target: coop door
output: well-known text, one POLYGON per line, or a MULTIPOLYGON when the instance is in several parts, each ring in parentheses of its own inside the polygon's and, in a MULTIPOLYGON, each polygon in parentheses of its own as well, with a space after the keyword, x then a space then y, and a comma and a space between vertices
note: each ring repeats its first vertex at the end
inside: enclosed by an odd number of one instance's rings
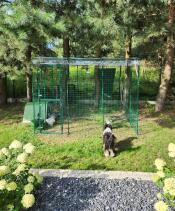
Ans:
POLYGON ((35 124, 35 129, 43 133, 63 133, 64 117, 64 111, 65 99, 64 94, 67 91, 66 86, 64 87, 62 68, 57 66, 44 66, 39 69, 35 75, 33 79, 33 100, 34 110, 35 116, 34 114, 35 124))
POLYGON ((139 67, 130 67, 128 72, 124 71, 122 76, 121 79, 121 86, 120 90, 121 94, 120 93, 121 99, 121 107, 125 113, 125 115, 131 126, 136 132, 138 135, 138 115, 139 97, 139 67))

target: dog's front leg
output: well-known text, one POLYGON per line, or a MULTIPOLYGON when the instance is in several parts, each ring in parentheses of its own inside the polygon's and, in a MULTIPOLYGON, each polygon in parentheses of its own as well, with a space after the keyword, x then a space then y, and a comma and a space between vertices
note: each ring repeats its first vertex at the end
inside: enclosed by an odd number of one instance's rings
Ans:
POLYGON ((109 150, 104 150, 104 153, 105 157, 109 157, 109 150))
POLYGON ((113 157, 115 156, 115 154, 112 148, 111 150, 110 148, 109 153, 110 151, 110 156, 113 157))

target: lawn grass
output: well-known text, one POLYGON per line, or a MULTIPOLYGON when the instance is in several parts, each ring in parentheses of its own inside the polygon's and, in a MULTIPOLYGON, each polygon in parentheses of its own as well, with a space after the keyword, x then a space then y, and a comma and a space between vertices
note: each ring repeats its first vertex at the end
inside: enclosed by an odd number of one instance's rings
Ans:
POLYGON ((33 133, 32 127, 21 123, 23 110, 23 105, 9 106, 0 108, 0 147, 6 146, 14 139, 18 139, 24 142, 32 141, 38 148, 30 160, 30 162, 34 168, 50 168, 73 169, 97 169, 114 170, 155 172, 154 163, 155 158, 160 157, 165 159, 171 166, 175 164, 168 158, 167 151, 167 147, 170 142, 175 143, 175 121, 174 117, 175 111, 172 110, 158 115, 154 113, 152 107, 145 107, 141 109, 140 122, 140 134, 137 138, 132 129, 129 128, 127 124, 114 130, 114 132, 118 139, 119 152, 115 158, 104 158, 102 151, 102 142, 101 131, 100 129, 95 132, 90 130, 83 133, 79 136, 73 134, 69 136, 65 135, 37 135, 33 133))

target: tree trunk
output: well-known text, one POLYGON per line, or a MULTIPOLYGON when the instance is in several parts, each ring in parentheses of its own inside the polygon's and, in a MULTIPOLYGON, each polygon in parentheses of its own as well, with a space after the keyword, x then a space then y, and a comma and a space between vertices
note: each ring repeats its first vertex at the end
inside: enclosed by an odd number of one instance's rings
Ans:
POLYGON ((132 44, 132 36, 129 36, 129 34, 126 38, 125 51, 125 59, 129 59, 132 55, 131 56, 132 44))
MULTIPOLYGON (((27 98, 28 102, 32 102, 32 71, 31 67, 32 53, 32 47, 33 46, 29 45, 26 53, 26 76, 27 92, 27 98)), ((30 0, 31 5, 34 7, 38 6, 37 5, 37 1, 35 0, 30 0)))
POLYGON ((31 71, 27 71, 26 74, 27 88, 27 98, 28 102, 32 102, 32 75, 31 71))
POLYGON ((7 102, 7 90, 6 87, 7 89, 6 84, 6 78, 4 74, 0 74, 0 104, 6 104, 7 102))
POLYGON ((70 56, 70 47, 69 38, 68 37, 64 37, 63 40, 63 56, 69 58, 70 56))
MULTIPOLYGON (((65 37, 63 40, 63 57, 68 58, 70 57, 70 42, 68 37, 65 37)), ((67 66, 68 65, 64 66, 62 75, 63 77, 62 79, 65 85, 67 84, 67 81, 69 77, 69 65, 67 66)))
MULTIPOLYGON (((131 76, 130 72, 131 70, 129 66, 127 66, 125 71, 126 77, 124 83, 124 88, 123 92, 124 90, 123 97, 123 104, 125 108, 128 108, 129 104, 128 97, 129 99, 129 92, 131 81, 131 77, 129 76, 131 76)), ((129 36, 126 37, 125 50, 125 59, 127 60, 131 58, 132 44, 132 36, 127 35, 129 36)))
POLYGON ((32 48, 33 47, 29 46, 27 51, 26 54, 26 65, 25 63, 26 69, 26 79, 27 85, 26 83, 27 87, 27 98, 28 102, 31 102, 32 100, 32 73, 31 66, 32 52, 32 48))
POLYGON ((167 95, 168 90, 171 78, 173 66, 174 54, 174 40, 173 36, 174 32, 174 27, 175 9, 175 4, 173 0, 172 0, 170 1, 169 2, 169 16, 168 20, 169 28, 169 33, 167 39, 167 44, 166 57, 166 61, 164 71, 162 72, 161 83, 159 87, 158 95, 157 96, 155 110, 158 112, 162 111, 164 107, 165 102, 167 95))
MULTIPOLYGON (((99 68, 98 66, 95 66, 94 72, 95 88, 95 107, 97 107, 98 108, 100 103, 101 91, 100 77, 99 68)), ((104 39, 101 39, 97 46, 96 51, 96 58, 101 58, 102 56, 102 51, 101 46, 102 46, 104 41, 102 40, 104 39)), ((105 12, 106 0, 102 0, 101 2, 101 6, 102 8, 100 16, 102 20, 103 19, 105 15, 105 12)))

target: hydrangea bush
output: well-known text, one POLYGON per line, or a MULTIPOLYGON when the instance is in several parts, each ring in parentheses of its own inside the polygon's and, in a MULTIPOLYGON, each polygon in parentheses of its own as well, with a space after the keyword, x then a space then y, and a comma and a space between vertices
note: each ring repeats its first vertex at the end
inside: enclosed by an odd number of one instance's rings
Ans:
MULTIPOLYGON (((155 210, 158 211, 166 211, 170 208, 168 207, 175 207, 175 175, 171 169, 167 167, 167 165, 165 161, 159 158, 155 160, 155 165, 157 169, 157 173, 154 175, 153 180, 163 191, 162 192, 157 194, 157 198, 160 200, 154 205, 155 210)), ((171 143, 168 146, 168 153, 169 157, 173 159, 174 163, 175 161, 175 144, 171 143)))
POLYGON ((42 183, 43 178, 37 173, 32 173, 29 171, 31 166, 27 163, 29 156, 35 151, 35 147, 30 143, 23 145, 19 140, 14 140, 8 148, 4 148, 0 149, 0 210, 4 210, 15 211, 21 210, 23 208, 27 209, 33 206, 35 202, 35 198, 33 194, 34 191, 37 186, 42 183))

